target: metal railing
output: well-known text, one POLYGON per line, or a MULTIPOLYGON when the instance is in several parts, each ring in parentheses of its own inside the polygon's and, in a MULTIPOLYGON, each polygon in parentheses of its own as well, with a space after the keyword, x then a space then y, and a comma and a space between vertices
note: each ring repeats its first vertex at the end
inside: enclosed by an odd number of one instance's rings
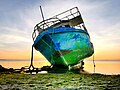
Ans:
POLYGON ((59 25, 57 26, 60 26, 61 23, 61 27, 63 25, 69 24, 68 25, 72 26, 70 27, 80 26, 81 23, 83 27, 84 23, 80 13, 77 7, 75 7, 73 8, 68 10, 57 15, 56 15, 51 18, 44 20, 37 24, 36 25, 34 28, 34 30, 32 34, 33 41, 34 41, 37 35, 35 34, 39 33, 38 34, 43 31, 47 30, 47 28, 52 27, 52 28, 56 28, 58 23, 59 25), (61 21, 67 21, 65 23, 61 21), (79 19, 76 19, 77 18, 79 19))

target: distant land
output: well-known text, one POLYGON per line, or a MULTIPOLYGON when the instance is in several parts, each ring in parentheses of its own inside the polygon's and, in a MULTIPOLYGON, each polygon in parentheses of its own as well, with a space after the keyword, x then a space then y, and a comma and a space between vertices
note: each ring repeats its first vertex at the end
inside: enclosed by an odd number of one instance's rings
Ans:
MULTIPOLYGON (((29 62, 31 60, 21 60, 9 59, 0 59, 0 62, 29 62)), ((94 60, 96 62, 120 62, 120 60, 94 60)), ((36 62, 47 62, 47 60, 33 60, 36 62)), ((92 62, 93 60, 84 60, 84 62, 92 62)))
MULTIPOLYGON (((32 60, 19 60, 15 59, 17 60, 13 59, 0 59, 0 62, 30 62, 32 60)), ((48 60, 33 60, 36 62, 46 62, 48 60)))

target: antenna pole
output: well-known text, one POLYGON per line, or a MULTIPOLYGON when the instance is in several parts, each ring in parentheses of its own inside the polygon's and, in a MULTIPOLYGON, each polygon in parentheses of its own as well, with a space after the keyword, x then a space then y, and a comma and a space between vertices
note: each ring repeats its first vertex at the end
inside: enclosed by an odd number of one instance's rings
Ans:
POLYGON ((40 9, 42 16, 43 21, 44 21, 44 17, 41 5, 40 8, 40 9))

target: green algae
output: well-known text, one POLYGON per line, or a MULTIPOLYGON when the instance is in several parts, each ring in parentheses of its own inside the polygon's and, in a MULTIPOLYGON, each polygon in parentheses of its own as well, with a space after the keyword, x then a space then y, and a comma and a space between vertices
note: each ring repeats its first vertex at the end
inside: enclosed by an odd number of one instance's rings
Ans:
POLYGON ((50 73, 46 74, 34 74, 36 75, 28 74, 0 74, 0 89, 3 90, 35 90, 47 90, 45 89, 52 90, 61 90, 59 89, 66 90, 82 90, 86 89, 90 90, 95 89, 103 89, 101 90, 108 89, 119 90, 120 88, 120 75, 109 75, 93 74, 82 74, 66 73, 50 73))

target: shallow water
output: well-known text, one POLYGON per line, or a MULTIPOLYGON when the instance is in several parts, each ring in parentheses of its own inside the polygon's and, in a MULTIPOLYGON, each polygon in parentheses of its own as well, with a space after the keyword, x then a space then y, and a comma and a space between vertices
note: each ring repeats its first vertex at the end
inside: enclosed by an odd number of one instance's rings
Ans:
MULTIPOLYGON (((94 66, 92 61, 85 61, 84 70, 91 73, 94 73, 94 69, 95 70, 95 73, 108 74, 111 74, 109 75, 114 74, 120 74, 120 61, 112 61, 114 60, 110 61, 104 60, 103 61, 101 60, 97 61, 96 59, 95 64, 96 67, 94 68, 94 66)), ((2 65, 4 67, 8 68, 12 68, 17 69, 15 68, 19 69, 24 66, 29 66, 30 65, 30 61, 28 60, 0 60, 0 65, 2 65)), ((45 60, 38 60, 34 61, 34 66, 39 68, 43 66, 50 65, 50 63, 45 60)))
POLYGON ((86 62, 84 66, 84 70, 88 71, 89 72, 94 73, 94 68, 95 70, 95 73, 108 74, 109 75, 116 74, 120 74, 120 61, 111 61, 103 60, 105 61, 99 60, 101 61, 95 61, 95 69, 94 66, 92 61, 90 62, 86 62))

